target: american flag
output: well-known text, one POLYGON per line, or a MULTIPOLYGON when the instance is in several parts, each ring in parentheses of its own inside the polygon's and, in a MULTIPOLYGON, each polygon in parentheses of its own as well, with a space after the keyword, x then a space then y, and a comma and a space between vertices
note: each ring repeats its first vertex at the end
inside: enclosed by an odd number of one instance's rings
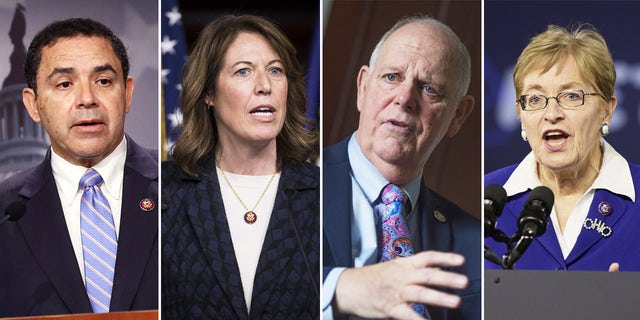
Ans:
POLYGON ((315 22, 314 34, 312 40, 311 51, 309 55, 309 67, 306 86, 308 98, 307 117, 315 122, 320 127, 320 117, 319 113, 320 95, 320 24, 315 22))
POLYGON ((162 127, 162 159, 168 159, 167 153, 170 149, 178 135, 178 130, 182 122, 182 115, 180 107, 181 79, 181 73, 183 65, 187 57, 187 51, 185 38, 181 16, 177 0, 163 0, 161 7, 161 32, 162 36, 161 43, 161 51, 162 55, 161 68, 163 99, 163 115, 164 115, 162 127))

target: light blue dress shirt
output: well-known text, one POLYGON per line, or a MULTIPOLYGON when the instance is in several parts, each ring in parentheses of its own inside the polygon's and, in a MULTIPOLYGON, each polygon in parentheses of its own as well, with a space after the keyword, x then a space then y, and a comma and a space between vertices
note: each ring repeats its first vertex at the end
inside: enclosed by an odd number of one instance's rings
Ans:
MULTIPOLYGON (((364 155, 356 139, 357 131, 351 137, 348 143, 348 156, 351 169, 352 194, 351 231, 352 256, 354 260, 354 267, 360 267, 377 263, 378 258, 378 233, 377 228, 379 217, 373 210, 380 202, 380 191, 390 182, 382 176, 374 165, 364 155)), ((420 238, 419 229, 419 220, 416 213, 417 209, 416 203, 419 196, 422 178, 422 172, 409 183, 402 186, 409 198, 412 210, 406 217, 408 226, 414 246, 414 252, 420 251, 420 241, 415 241, 420 238)), ((323 320, 333 320, 332 302, 339 277, 346 268, 334 268, 327 276, 323 283, 322 290, 323 320)))

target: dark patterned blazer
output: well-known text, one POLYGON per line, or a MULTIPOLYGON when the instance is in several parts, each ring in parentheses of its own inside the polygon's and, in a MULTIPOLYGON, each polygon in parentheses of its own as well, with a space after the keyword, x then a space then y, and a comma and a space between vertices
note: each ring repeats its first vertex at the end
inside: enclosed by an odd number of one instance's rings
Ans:
POLYGON ((209 158, 198 169, 198 177, 189 176, 178 168, 174 162, 162 162, 162 220, 161 224, 162 244, 162 319, 318 319, 319 315, 319 240, 319 168, 313 164, 299 165, 285 165, 282 171, 274 206, 256 272, 253 288, 250 315, 247 311, 241 281, 213 159, 209 158), (299 246, 296 236, 296 230, 299 235, 303 249, 299 246), (308 260, 309 268, 305 264, 303 250, 308 260))
MULTIPOLYGON (((0 317, 77 313, 88 313, 92 311, 69 235, 50 163, 50 152, 45 160, 36 167, 15 175, 0 184, 0 209, 3 216, 7 206, 17 200, 27 201, 27 211, 21 219, 15 222, 7 222, 0 226, 0 317)), ((122 206, 117 255, 111 303, 111 311, 158 309, 158 210, 157 205, 151 211, 142 211, 140 204, 141 199, 150 199, 157 204, 158 174, 157 151, 144 149, 127 136, 127 154, 124 173, 122 206)))
MULTIPOLYGON (((457 309, 448 309, 431 306, 427 307, 432 319, 481 319, 481 260, 480 251, 481 234, 479 221, 448 200, 423 185, 417 202, 421 228, 422 246, 423 250, 433 250, 458 253, 466 257, 466 262, 464 266, 452 269, 452 271, 464 274, 469 278, 470 284, 466 289, 453 291, 462 297, 462 306, 457 309), (447 218, 445 222, 438 221, 433 213, 437 210, 447 218)), ((324 150, 323 157, 323 274, 325 278, 334 267, 354 267, 351 251, 351 231, 352 193, 351 172, 347 149, 349 137, 339 143, 324 150)), ((345 319, 348 317, 336 317, 336 319, 345 319)))

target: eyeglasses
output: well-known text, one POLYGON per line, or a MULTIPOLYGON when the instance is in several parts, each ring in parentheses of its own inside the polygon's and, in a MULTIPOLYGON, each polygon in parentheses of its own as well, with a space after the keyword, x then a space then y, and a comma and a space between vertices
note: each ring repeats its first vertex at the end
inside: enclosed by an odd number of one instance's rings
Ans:
POLYGON ((584 105, 584 97, 590 95, 597 95, 601 97, 606 101, 606 99, 602 94, 596 93, 585 93, 581 90, 572 90, 558 93, 557 97, 549 97, 539 94, 532 94, 522 95, 517 101, 523 111, 534 111, 543 109, 547 107, 549 99, 555 99, 560 106, 566 109, 575 108, 584 105))

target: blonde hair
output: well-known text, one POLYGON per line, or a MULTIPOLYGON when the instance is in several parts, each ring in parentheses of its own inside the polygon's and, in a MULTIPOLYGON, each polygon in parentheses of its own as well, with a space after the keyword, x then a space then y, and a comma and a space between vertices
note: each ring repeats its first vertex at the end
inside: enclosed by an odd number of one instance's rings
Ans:
POLYGON ((582 77, 592 85, 609 101, 613 95, 616 74, 613 61, 605 40, 599 32, 591 25, 583 24, 571 31, 561 27, 553 25, 548 26, 546 31, 532 38, 519 57, 513 72, 513 78, 517 97, 522 94, 524 77, 531 72, 539 69, 541 74, 547 72, 554 66, 564 61, 569 57, 574 58, 577 66, 582 77))

